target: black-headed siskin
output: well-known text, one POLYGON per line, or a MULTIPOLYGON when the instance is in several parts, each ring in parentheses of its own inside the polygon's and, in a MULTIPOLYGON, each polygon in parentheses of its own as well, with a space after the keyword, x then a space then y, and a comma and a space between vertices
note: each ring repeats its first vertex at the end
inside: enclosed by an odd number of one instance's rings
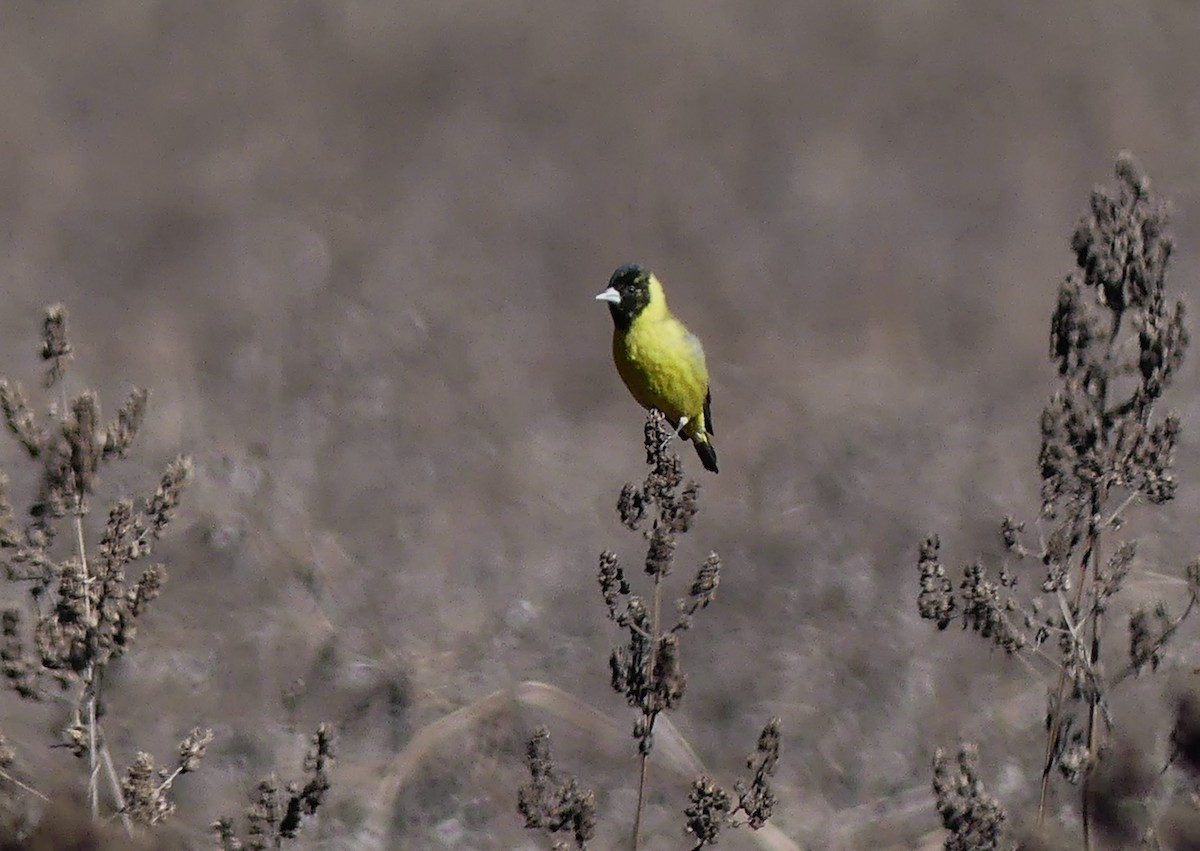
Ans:
POLYGON ((606 289, 595 298, 607 302, 614 322, 613 356, 619 374, 636 401, 646 408, 659 410, 685 439, 691 440, 705 469, 716 473, 718 469, 716 452, 710 439, 713 432, 709 379, 702 343, 669 311, 663 285, 652 272, 636 264, 625 264, 614 272, 606 289))

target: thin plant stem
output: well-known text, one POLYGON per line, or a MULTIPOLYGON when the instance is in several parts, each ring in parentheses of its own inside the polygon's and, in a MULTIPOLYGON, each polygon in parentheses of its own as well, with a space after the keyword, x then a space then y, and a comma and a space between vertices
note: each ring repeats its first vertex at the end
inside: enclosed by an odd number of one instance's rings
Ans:
MULTIPOLYGON (((1100 731, 1097 722, 1099 695, 1095 689, 1088 692, 1088 746, 1089 760, 1084 769, 1080 790, 1081 800, 1082 834, 1084 851, 1091 851, 1092 843, 1090 792, 1092 781, 1092 766, 1098 752, 1100 731)), ((1089 560, 1092 568, 1093 599, 1099 599, 1101 581, 1099 567, 1100 532, 1094 521, 1090 524, 1089 546, 1085 561, 1085 569, 1089 560)), ((1101 633, 1103 622, 1101 606, 1093 606, 1090 615, 1091 646, 1089 656, 1090 668, 1095 671, 1100 659, 1101 633)), ((1100 499, 1098 492, 1093 493, 1093 519, 1098 515, 1100 499)))
MULTIPOLYGON (((639 851, 641 844, 641 836, 645 804, 649 763, 648 748, 644 748, 640 756, 639 787, 633 839, 633 851, 639 851)), ((651 651, 648 663, 650 667, 648 682, 654 682, 654 667, 657 657, 657 647, 660 636, 661 601, 662 595, 662 574, 656 573, 654 577, 654 595, 652 617, 651 651)), ((652 734, 656 713, 645 713, 643 717, 647 738, 652 734)))
POLYGON ((1104 528, 1115 528, 1126 509, 1136 502, 1140 495, 1136 490, 1129 493, 1119 506, 1115 509, 1103 523, 1104 528))
POLYGON ((639 785, 633 837, 633 851, 639 851, 641 844, 641 835, 648 770, 648 756, 643 753, 640 757, 639 785))
MULTIPOLYGON (((1048 792, 1049 777, 1053 766, 1055 750, 1058 744, 1058 739, 1061 734, 1063 721, 1062 704, 1065 694, 1067 670, 1064 664, 1060 669, 1055 694, 1055 699, 1051 709, 1054 714, 1047 733, 1046 748, 1040 790, 1037 823, 1039 827, 1044 824, 1045 810, 1048 792)), ((1081 607, 1083 589, 1086 583, 1087 559, 1086 555, 1080 566, 1080 577, 1077 584, 1074 607, 1077 611, 1081 607)))
POLYGON ((101 746, 100 751, 113 794, 118 806, 118 812, 120 816, 125 830, 128 835, 132 836, 134 831, 132 820, 126 811, 126 804, 121 789, 120 780, 109 750, 106 746, 101 746))
MULTIPOLYGON (((89 805, 93 820, 99 818, 97 777, 98 767, 96 759, 97 747, 95 678, 94 663, 89 660, 84 677, 84 687, 87 699, 88 747, 89 777, 88 792, 89 805)), ((73 520, 75 531, 78 554, 84 576, 84 599, 87 625, 90 630, 93 621, 90 586, 91 578, 86 555, 82 517, 82 495, 76 495, 77 505, 73 520)))
MULTIPOLYGON (((98 767, 96 759, 97 748, 94 664, 90 660, 84 673, 84 692, 87 696, 88 754, 89 773, 88 790, 88 801, 93 821, 99 819, 98 788, 97 781, 98 767)), ((83 493, 77 491, 75 495, 75 509, 72 513, 76 549, 83 573, 85 620, 88 630, 94 626, 90 590, 91 578, 87 558, 83 524, 83 493)), ((66 422, 68 408, 65 377, 59 377, 59 391, 62 421, 66 422)))
MULTIPOLYGON (((1104 592, 1100 563, 1101 529, 1099 521, 1107 496, 1107 486, 1101 482, 1092 485, 1088 548, 1085 554, 1083 579, 1090 563, 1092 587, 1092 604, 1088 619, 1090 623, 1091 643, 1088 662, 1091 673, 1097 670, 1101 656, 1101 638, 1103 626, 1103 608, 1099 603, 1104 592)), ((1098 683, 1088 694, 1088 761, 1085 766, 1080 787, 1083 844, 1085 851, 1092 851, 1092 810, 1090 802, 1090 791, 1092 784, 1092 770, 1101 746, 1101 733, 1098 717, 1100 696, 1098 683)), ((1114 374, 1115 346, 1122 324, 1123 312, 1117 312, 1108 338, 1105 356, 1105 373, 1114 374)), ((1099 411, 1105 411, 1108 406, 1108 382, 1104 381, 1100 387, 1099 411)), ((1107 446, 1109 439, 1109 429, 1102 426, 1099 437, 1101 442, 1107 446)))
POLYGON ((27 792, 37 797, 46 803, 50 802, 50 798, 36 789, 24 783, 2 769, 0 769, 0 777, 12 783, 27 792))

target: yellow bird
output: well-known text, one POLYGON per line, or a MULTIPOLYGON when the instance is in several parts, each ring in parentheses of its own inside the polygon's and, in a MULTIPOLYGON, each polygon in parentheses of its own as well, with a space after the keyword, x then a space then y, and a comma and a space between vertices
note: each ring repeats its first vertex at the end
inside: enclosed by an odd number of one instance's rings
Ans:
POLYGON ((709 380, 703 348, 699 340, 669 311, 663 286, 652 272, 636 264, 625 264, 611 275, 608 287, 595 298, 607 302, 614 322, 613 357, 619 374, 636 401, 646 408, 659 410, 684 438, 692 441, 704 467, 714 473, 718 472, 716 453, 709 436, 713 434, 709 380))

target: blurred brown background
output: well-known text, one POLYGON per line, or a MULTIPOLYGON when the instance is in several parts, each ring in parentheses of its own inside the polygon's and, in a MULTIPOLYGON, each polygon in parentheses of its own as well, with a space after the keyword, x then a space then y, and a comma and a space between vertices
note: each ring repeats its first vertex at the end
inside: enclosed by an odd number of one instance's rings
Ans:
MULTIPOLYGON (((210 820, 236 811, 263 772, 293 775, 316 721, 335 721, 343 742, 331 798, 302 847, 352 848, 397 753, 421 727, 495 690, 529 679, 548 681, 631 724, 607 683, 607 651, 616 638, 594 587, 595 556, 611 546, 635 566, 642 550, 612 511, 621 482, 642 476, 641 416, 610 365, 608 313, 591 299, 617 264, 636 259, 660 272, 676 310, 707 343, 722 475, 705 476, 689 449, 684 462, 703 482, 701 519, 681 549, 681 574, 716 549, 726 564, 719 598, 684 641, 690 692, 673 720, 711 770, 731 778, 768 715, 781 715, 786 733, 776 827, 814 847, 908 847, 938 825, 927 788, 933 747, 978 738, 987 782, 1023 818, 1036 789, 1045 690, 1028 670, 955 629, 942 636, 915 615, 917 542, 939 530, 950 563, 995 554, 1000 516, 1036 517, 1037 416, 1054 383, 1045 339, 1058 281, 1072 268, 1068 240, 1094 183, 1109 183, 1117 150, 1130 148, 1177 210, 1172 286, 1194 304, 1200 261, 1200 10, 1191 1, 1037 3, 843 2, 394 3, 383 0, 176 3, 117 0, 75 3, 7 2, 0 41, 0 371, 36 387, 36 336, 42 304, 66 301, 78 355, 73 381, 99 390, 110 411, 132 383, 154 389, 140 450, 101 482, 107 496, 149 493, 164 462, 181 450, 196 456, 199 477, 163 547, 172 578, 111 686, 107 734, 121 762, 145 748, 165 762, 190 726, 213 726, 218 738, 200 772, 181 781, 178 821, 200 841, 210 820)), ((443 751, 386 806, 393 848, 541 848, 512 809, 525 730, 548 720, 566 768, 598 790, 604 848, 629 824, 636 779, 627 745, 599 750, 555 715, 515 709, 443 751)), ((1179 499, 1143 525, 1142 565, 1173 574, 1198 547, 1197 370, 1190 364, 1167 400, 1184 416, 1179 499)), ((29 779, 76 784, 82 772, 65 751, 48 749, 58 709, 23 705, 4 691, 0 713, 29 779)), ((680 848, 684 788, 661 785, 654 798, 652 848, 680 848)), ((1161 752, 1169 720, 1160 684, 1135 684, 1136 729, 1161 752)), ((1195 668, 1195 631, 1186 632, 1168 666, 1195 668)), ((2 442, 0 464, 28 487, 14 442, 2 442)), ((1140 593, 1173 596, 1178 587, 1143 579, 1140 593)))

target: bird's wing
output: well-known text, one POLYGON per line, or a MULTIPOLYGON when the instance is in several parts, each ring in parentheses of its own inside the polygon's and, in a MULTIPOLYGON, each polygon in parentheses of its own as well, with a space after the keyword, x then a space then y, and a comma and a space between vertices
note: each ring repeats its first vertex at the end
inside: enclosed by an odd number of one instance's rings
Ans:
MULTIPOLYGON (((685 339, 692 351, 693 356, 701 372, 705 377, 705 382, 707 386, 707 369, 703 347, 698 337, 690 332, 685 332, 685 339)), ((705 390, 705 400, 703 410, 705 425, 705 431, 709 434, 715 434, 712 423, 711 404, 711 392, 706 385, 705 390)))
POLYGON ((703 347, 698 337, 685 329, 684 334, 685 341, 691 350, 693 356, 701 371, 707 374, 703 347))

